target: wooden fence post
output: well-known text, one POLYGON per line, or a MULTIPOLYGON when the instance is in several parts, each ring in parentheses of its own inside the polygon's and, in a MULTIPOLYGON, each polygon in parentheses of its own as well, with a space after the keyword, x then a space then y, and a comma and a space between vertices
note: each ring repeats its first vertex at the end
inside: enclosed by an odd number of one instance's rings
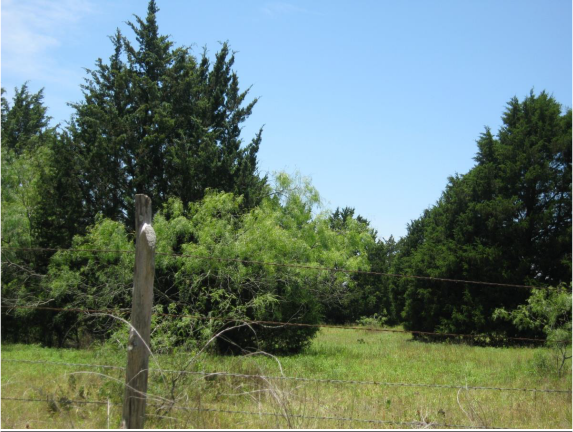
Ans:
POLYGON ((152 217, 151 199, 147 195, 139 194, 135 196, 136 240, 136 246, 131 325, 128 346, 126 376, 126 383, 123 406, 122 423, 122 428, 137 429, 143 429, 145 417, 147 390, 150 338, 151 316, 153 301, 153 286, 155 265, 154 261, 156 238, 155 233, 151 225, 152 217))

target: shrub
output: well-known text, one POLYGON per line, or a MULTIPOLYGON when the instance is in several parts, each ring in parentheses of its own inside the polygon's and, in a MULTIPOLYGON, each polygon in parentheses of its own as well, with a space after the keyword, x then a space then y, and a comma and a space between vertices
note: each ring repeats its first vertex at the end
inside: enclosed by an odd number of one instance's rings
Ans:
POLYGON ((553 288, 547 289, 533 289, 531 295, 527 300, 527 303, 510 312, 503 309, 497 309, 493 315, 494 319, 510 321, 520 329, 532 329, 541 330, 546 336, 546 344, 553 354, 553 361, 549 362, 544 358, 538 358, 537 364, 546 369, 548 364, 554 364, 553 370, 561 377, 566 361, 571 358, 570 354, 572 334, 572 298, 570 290, 561 287, 557 289, 553 288))
MULTIPOLYGON (((367 270, 368 266, 365 249, 373 240, 361 224, 351 224, 343 233, 330 229, 327 215, 316 211, 320 202, 316 190, 305 180, 279 175, 274 193, 257 207, 242 214, 241 198, 229 193, 208 192, 203 200, 185 208, 179 199, 171 199, 154 217, 153 225, 157 235, 157 250, 154 282, 156 314, 153 318, 152 347, 158 351, 168 351, 176 346, 196 349, 221 331, 215 346, 222 352, 266 351, 276 353, 298 352, 306 346, 317 331, 317 327, 299 327, 268 324, 248 324, 253 321, 267 321, 316 324, 321 320, 321 300, 334 296, 341 287, 354 289, 354 283, 348 274, 341 272, 320 271, 287 265, 293 263, 300 263, 307 267, 324 267, 367 270), (190 317, 163 316, 163 312, 190 317)), ((133 269, 133 254, 61 252, 55 255, 50 265, 49 285, 52 297, 59 305, 98 309, 130 307, 133 269)), ((86 236, 74 238, 74 247, 81 249, 110 249, 133 250, 133 242, 122 224, 99 218, 86 236)), ((104 317, 73 321, 75 315, 63 313, 67 320, 61 327, 79 326, 104 338, 116 331, 118 320, 104 317)))

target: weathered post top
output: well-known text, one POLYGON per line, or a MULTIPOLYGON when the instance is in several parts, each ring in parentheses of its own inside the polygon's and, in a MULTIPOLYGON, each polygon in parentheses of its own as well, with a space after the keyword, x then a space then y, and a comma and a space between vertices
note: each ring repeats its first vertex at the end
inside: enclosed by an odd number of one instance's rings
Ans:
POLYGON ((151 199, 147 195, 143 194, 136 194, 135 199, 136 218, 135 219, 135 229, 138 237, 140 232, 141 228, 144 223, 151 225, 152 219, 152 212, 151 199))
POLYGON ((155 250, 156 240, 155 232, 151 225, 152 219, 152 211, 151 200, 147 195, 141 194, 137 194, 135 199, 136 211, 136 246, 143 246, 155 250), (138 244, 145 239, 145 244, 138 244))

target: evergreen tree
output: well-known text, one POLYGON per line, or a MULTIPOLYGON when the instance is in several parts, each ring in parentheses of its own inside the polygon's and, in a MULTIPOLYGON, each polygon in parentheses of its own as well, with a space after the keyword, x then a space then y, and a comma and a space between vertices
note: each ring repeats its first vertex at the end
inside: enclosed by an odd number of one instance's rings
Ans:
MULTIPOLYGON (((487 128, 478 141, 477 165, 465 175, 451 177, 448 185, 438 203, 409 225, 407 237, 401 242, 400 251, 395 267, 395 272, 435 277, 484 281, 514 284, 554 285, 571 280, 571 109, 562 115, 560 105, 545 93, 536 96, 532 93, 522 101, 512 98, 503 117, 503 125, 496 137, 487 128)), ((525 302, 529 292, 523 289, 403 279, 393 283, 392 292, 395 313, 400 314, 408 329, 465 333, 476 332, 492 332, 513 336, 518 335, 520 330, 507 323, 494 322, 491 318, 495 308, 514 309, 525 302)), ((522 329, 522 333, 532 333, 533 329, 522 329)))
POLYGON ((81 180, 84 173, 84 161, 79 159, 73 142, 66 131, 53 136, 47 148, 46 158, 44 162, 48 169, 40 170, 38 185, 38 197, 33 218, 34 234, 37 246, 51 248, 66 248, 71 246, 73 237, 79 234, 84 234, 86 229, 93 219, 93 215, 88 212, 84 204, 88 192, 81 187, 85 185, 81 180))
POLYGON ((36 93, 30 93, 26 82, 19 88, 14 88, 15 94, 11 105, 4 97, 5 89, 0 90, 2 94, 1 103, 2 110, 1 123, 2 146, 13 151, 18 155, 27 150, 32 150, 43 143, 46 134, 49 134, 52 130, 47 127, 50 119, 47 115, 47 109, 43 104, 43 88, 36 93))
POLYGON ((144 193, 153 198, 155 209, 160 209, 170 196, 178 196, 185 205, 202 198, 207 188, 237 193, 244 196, 245 206, 250 207, 257 203, 266 185, 266 179, 258 177, 256 156, 261 140, 260 131, 249 145, 244 146, 240 137, 241 125, 250 115, 257 99, 244 105, 249 90, 240 91, 238 77, 233 70, 234 56, 225 42, 211 64, 206 51, 197 60, 187 48, 175 48, 167 36, 160 36, 156 17, 158 9, 155 1, 150 0, 145 19, 137 17, 129 25, 135 34, 136 44, 132 43, 118 31, 111 39, 115 51, 106 64, 100 58, 83 85, 84 100, 73 105, 76 113, 69 131, 83 162, 86 210, 94 215, 98 212, 132 226, 133 198, 136 193, 144 193))

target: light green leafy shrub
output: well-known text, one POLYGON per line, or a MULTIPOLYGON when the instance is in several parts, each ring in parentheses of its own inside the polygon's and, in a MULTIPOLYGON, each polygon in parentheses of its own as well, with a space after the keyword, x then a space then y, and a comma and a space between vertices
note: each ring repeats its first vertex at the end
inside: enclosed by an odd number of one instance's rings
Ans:
MULTIPOLYGON (((317 267, 353 270, 368 270, 368 263, 364 251, 374 241, 362 224, 350 224, 343 232, 330 229, 327 214, 319 211, 320 200, 317 192, 307 180, 278 174, 274 191, 259 206, 247 212, 241 212, 241 198, 229 193, 209 191, 203 200, 185 207, 174 197, 155 215, 153 225, 158 238, 155 265, 155 314, 153 318, 152 343, 155 350, 166 351, 180 345, 194 350, 217 334, 216 345, 221 352, 265 351, 287 353, 299 351, 306 346, 317 331, 316 327, 290 326, 256 323, 252 321, 263 321, 316 324, 321 320, 324 301, 335 298, 340 289, 356 289, 348 273, 311 269, 317 267), (290 264, 299 264, 305 267, 291 267, 290 264)), ((130 307, 133 261, 133 254, 95 253, 90 254, 62 252, 55 255, 50 265, 50 291, 57 304, 96 309, 130 307)), ((96 249, 133 250, 133 241, 120 223, 99 218, 86 236, 74 238, 74 248, 96 249)), ((114 333, 113 323, 120 322, 109 317, 91 318, 82 326, 105 336, 114 333)))
POLYGON ((494 313, 493 318, 511 321, 518 329, 528 329, 541 330, 546 336, 546 344, 551 350, 553 359, 549 359, 544 355, 538 355, 535 360, 540 369, 546 370, 552 365, 551 369, 562 375, 566 361, 571 358, 572 320, 572 298, 570 290, 563 287, 559 289, 533 289, 531 295, 527 300, 527 303, 510 312, 503 309, 497 309, 494 313))

